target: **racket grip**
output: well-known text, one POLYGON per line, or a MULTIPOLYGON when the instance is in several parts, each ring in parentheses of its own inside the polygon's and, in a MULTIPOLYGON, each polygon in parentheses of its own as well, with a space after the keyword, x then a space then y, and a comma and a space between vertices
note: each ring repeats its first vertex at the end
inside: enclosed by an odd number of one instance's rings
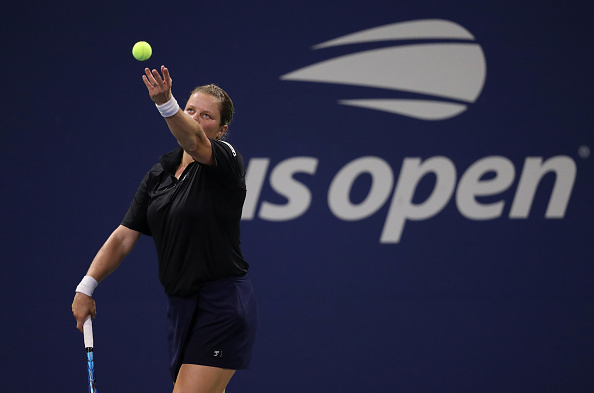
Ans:
POLYGON ((83 331, 85 348, 93 348, 94 345, 93 340, 92 319, 90 315, 89 315, 83 325, 83 331))

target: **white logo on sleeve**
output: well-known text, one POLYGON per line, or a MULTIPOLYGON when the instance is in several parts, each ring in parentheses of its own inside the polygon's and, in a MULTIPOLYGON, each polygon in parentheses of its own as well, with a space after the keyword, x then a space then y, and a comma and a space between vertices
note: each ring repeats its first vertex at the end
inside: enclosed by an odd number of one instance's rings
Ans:
POLYGON ((230 148, 232 153, 234 157, 236 156, 236 152, 232 145, 225 141, 220 141, 225 144, 230 148))
POLYGON ((389 47, 360 51, 326 60, 283 75, 279 79, 288 80, 362 86, 397 91, 405 96, 398 98, 359 98, 338 100, 339 104, 389 112, 424 120, 444 120, 460 114, 476 101, 482 90, 486 79, 486 62, 484 53, 472 34, 463 27, 451 21, 435 19, 412 21, 391 24, 353 33, 313 46, 314 50, 344 45, 389 42, 389 47), (421 40, 418 44, 410 41, 421 40))

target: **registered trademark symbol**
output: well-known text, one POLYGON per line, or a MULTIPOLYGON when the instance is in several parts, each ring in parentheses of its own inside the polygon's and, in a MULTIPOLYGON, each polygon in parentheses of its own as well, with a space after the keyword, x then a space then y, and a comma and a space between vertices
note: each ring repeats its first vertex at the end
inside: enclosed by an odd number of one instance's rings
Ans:
POLYGON ((589 147, 585 145, 583 145, 579 147, 578 152, 579 157, 583 159, 589 158, 591 153, 589 147))

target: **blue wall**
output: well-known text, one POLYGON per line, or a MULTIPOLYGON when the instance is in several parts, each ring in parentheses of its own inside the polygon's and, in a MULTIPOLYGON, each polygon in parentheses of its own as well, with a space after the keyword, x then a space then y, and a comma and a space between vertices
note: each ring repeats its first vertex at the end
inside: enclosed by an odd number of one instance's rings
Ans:
MULTIPOLYGON (((170 68, 175 96, 181 103, 194 86, 214 81, 229 92, 237 106, 228 141, 242 153, 248 167, 248 195, 242 228, 243 249, 257 290, 261 312, 260 329, 251 369, 235 374, 228 392, 590 392, 594 390, 594 273, 592 240, 594 216, 592 93, 594 89, 592 6, 582 2, 450 1, 301 1, 281 2, 120 2, 13 4, 3 13, 2 34, 1 200, 2 210, 0 383, 2 392, 81 391, 86 387, 84 344, 69 310, 75 288, 100 246, 124 215, 140 180, 159 156, 177 145, 148 97, 141 79, 144 66, 170 68), (153 57, 142 64, 131 56, 132 45, 140 39, 152 43, 153 57)), ((153 240, 144 236, 120 268, 97 288, 98 315, 94 323, 97 383, 100 391, 171 391, 166 365, 165 298, 158 280, 153 240)))

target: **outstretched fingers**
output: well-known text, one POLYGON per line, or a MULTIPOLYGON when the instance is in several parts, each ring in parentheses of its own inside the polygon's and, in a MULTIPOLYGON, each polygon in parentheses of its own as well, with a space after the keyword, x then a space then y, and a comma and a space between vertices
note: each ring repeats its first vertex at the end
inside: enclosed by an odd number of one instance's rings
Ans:
POLYGON ((150 93, 151 92, 151 88, 153 88, 157 87, 157 81, 156 81, 154 76, 149 69, 150 68, 145 68, 145 75, 142 76, 143 81, 148 89, 150 93))
POLYGON ((142 78, 145 85, 150 92, 150 88, 153 87, 151 83, 150 83, 145 75, 143 75, 142 78))
POLYGON ((154 68, 151 72, 153 79, 157 85, 159 87, 164 85, 164 82, 161 76, 157 70, 155 69, 154 68))
POLYGON ((158 70, 154 69, 145 68, 145 73, 142 78, 152 100, 158 104, 162 104, 168 101, 171 97, 171 88, 172 80, 168 70, 165 66, 161 66, 162 77, 158 70))
POLYGON ((163 75, 164 82, 170 89, 172 85, 172 80, 170 76, 169 70, 164 66, 161 66, 161 71, 163 75))
POLYGON ((165 66, 161 66, 161 73, 163 74, 163 78, 159 72, 159 71, 155 69, 151 70, 145 67, 146 81, 143 75, 143 79, 146 85, 148 82, 149 87, 153 87, 155 88, 160 87, 164 87, 170 89, 172 84, 172 80, 169 71, 165 66))

